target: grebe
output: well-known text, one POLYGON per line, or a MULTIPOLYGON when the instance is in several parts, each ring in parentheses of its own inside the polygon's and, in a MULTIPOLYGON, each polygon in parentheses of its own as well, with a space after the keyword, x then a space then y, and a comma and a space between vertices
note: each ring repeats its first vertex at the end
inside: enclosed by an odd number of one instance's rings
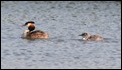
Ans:
POLYGON ((40 30, 37 30, 33 31, 35 28, 35 23, 33 21, 29 21, 27 22, 22 26, 27 26, 28 28, 28 30, 25 30, 23 36, 25 37, 23 38, 34 39, 47 39, 49 37, 48 33, 46 33, 40 30))
POLYGON ((89 41, 99 41, 103 40, 103 37, 102 37, 98 35, 92 35, 88 33, 83 33, 80 35, 78 35, 83 37, 82 40, 89 41))

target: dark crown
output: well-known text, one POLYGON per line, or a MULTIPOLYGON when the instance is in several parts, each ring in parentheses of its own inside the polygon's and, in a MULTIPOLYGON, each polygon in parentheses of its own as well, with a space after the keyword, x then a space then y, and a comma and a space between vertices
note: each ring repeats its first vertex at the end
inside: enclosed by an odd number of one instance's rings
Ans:
POLYGON ((35 22, 31 21, 29 21, 24 24, 27 25, 29 23, 35 24, 35 22))

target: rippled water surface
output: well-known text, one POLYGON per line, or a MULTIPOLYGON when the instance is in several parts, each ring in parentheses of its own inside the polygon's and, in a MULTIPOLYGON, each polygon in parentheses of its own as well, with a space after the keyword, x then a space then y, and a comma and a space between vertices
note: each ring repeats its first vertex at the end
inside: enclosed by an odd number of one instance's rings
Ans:
POLYGON ((2 1, 1 4, 1 68, 4 69, 24 69, 22 68, 29 69, 38 69, 42 68, 47 69, 51 68, 56 69, 54 68, 65 69, 70 69, 74 68, 79 69, 88 69, 92 68, 101 69, 116 69, 114 68, 120 69, 121 67, 121 3, 116 1, 110 2, 109 1, 95 2, 90 1, 90 2, 86 1, 76 2, 75 1, 71 2, 72 1, 64 2, 63 1, 57 2, 52 1, 47 2, 39 1, 33 2, 35 1, 26 2, 28 1, 2 1), (33 40, 22 39, 21 36, 23 32, 28 27, 22 27, 21 25, 30 20, 35 21, 37 29, 39 29, 49 33, 49 39, 45 40, 46 39, 39 40, 41 39, 33 40), (92 34, 99 34, 103 36, 105 38, 104 41, 97 42, 91 41, 93 42, 86 42, 81 40, 81 37, 77 36, 82 33, 84 32, 88 32, 92 34))

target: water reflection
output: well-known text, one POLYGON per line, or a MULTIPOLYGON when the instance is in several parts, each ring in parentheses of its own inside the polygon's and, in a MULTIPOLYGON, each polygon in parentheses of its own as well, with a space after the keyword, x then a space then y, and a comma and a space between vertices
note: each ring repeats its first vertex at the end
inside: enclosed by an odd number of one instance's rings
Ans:
POLYGON ((81 39, 63 39, 55 38, 43 39, 31 39, 21 38, 24 39, 30 42, 33 41, 50 41, 55 42, 53 41, 58 42, 72 42, 70 41, 79 42, 86 43, 91 42, 95 42, 98 43, 96 42, 107 43, 118 43, 119 39, 106 38, 105 37, 103 41, 85 41, 81 39))

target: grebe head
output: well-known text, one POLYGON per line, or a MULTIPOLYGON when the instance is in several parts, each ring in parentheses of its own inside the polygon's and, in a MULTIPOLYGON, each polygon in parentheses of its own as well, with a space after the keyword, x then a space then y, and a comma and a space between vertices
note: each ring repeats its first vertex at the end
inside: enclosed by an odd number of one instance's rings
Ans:
POLYGON ((83 33, 78 36, 84 36, 82 37, 86 36, 89 36, 91 34, 87 33, 83 33))
POLYGON ((23 26, 27 26, 30 31, 33 31, 35 28, 35 24, 34 26, 35 22, 31 21, 26 22, 23 26))
POLYGON ((87 33, 82 33, 82 34, 78 36, 85 36, 89 34, 87 33))
POLYGON ((91 36, 89 33, 83 32, 85 33, 83 33, 78 36, 82 36, 83 38, 81 39, 86 40, 91 36))

